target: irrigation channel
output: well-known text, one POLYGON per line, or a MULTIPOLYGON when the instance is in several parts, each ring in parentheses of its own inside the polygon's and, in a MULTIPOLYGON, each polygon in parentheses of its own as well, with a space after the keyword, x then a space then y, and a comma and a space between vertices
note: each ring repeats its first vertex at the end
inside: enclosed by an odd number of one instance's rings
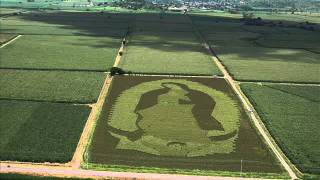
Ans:
MULTIPOLYGON (((30 174, 42 176, 74 177, 87 178, 106 178, 129 179, 141 179, 162 180, 166 179, 205 180, 236 180, 247 179, 249 178, 229 177, 201 176, 188 175, 166 174, 144 173, 117 172, 86 170, 80 168, 81 163, 83 160, 83 155, 90 139, 99 113, 103 105, 108 92, 109 86, 113 78, 108 75, 101 91, 97 103, 91 105, 92 109, 71 162, 65 164, 53 163, 34 163, 22 162, 2 161, 0 165, 1 173, 15 173, 30 174)), ((199 34, 204 46, 211 54, 213 61, 224 75, 224 77, 237 95, 248 112, 255 126, 267 144, 274 153, 282 165, 290 175, 291 179, 297 179, 297 176, 290 162, 281 151, 261 121, 253 107, 240 89, 237 81, 234 80, 215 54, 213 50, 206 42, 197 29, 193 24, 191 18, 190 21, 195 32, 199 34)), ((120 62, 122 53, 124 49, 125 43, 122 43, 115 61, 114 67, 117 67, 120 62)), ((151 75, 137 74, 134 76, 155 76, 178 77, 192 77, 190 76, 162 75, 151 75)), ((18 36, 0 47, 3 47, 21 36, 18 36)), ((202 77, 207 78, 211 76, 203 76, 202 77)), ((127 41, 125 37, 123 41, 127 41)), ((252 82, 256 84, 260 82, 252 82)), ((201 76, 194 76, 201 78, 201 76)), ((189 18, 187 14, 187 18, 189 18)))

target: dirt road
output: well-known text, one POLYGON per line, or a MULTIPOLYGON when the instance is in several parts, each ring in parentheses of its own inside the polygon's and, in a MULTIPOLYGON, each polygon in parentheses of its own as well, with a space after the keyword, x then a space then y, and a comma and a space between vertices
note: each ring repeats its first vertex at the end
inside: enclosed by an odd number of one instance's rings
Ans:
POLYGON ((28 166, 20 165, 16 165, 10 164, 10 167, 6 166, 9 164, 2 163, 0 168, 2 173, 13 173, 17 172, 25 174, 30 174, 44 176, 70 177, 92 178, 97 179, 101 179, 110 178, 114 179, 139 180, 243 180, 249 178, 225 177, 201 176, 184 175, 172 174, 166 174, 144 173, 118 172, 100 171, 84 170, 80 169, 66 168, 58 167, 34 166, 30 165, 28 166))

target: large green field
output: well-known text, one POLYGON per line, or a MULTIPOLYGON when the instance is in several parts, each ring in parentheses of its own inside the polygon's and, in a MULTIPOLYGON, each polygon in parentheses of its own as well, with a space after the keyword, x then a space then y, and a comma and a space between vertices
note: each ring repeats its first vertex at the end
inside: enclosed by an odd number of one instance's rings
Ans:
POLYGON ((0 143, 0 160, 7 160, 33 162, 66 162, 70 161, 76 148, 85 123, 90 112, 90 108, 88 106, 80 105, 72 105, 56 103, 19 101, 14 101, 0 100, 0 124, 1 122, 0 131, 1 140, 0 143))
POLYGON ((123 37, 128 27, 130 16, 125 14, 121 15, 105 13, 105 14, 85 12, 64 12, 52 11, 54 12, 44 13, 37 12, 31 13, 23 13, 19 15, 6 17, 0 20, 1 23, 0 30, 3 33, 11 33, 27 35, 75 35, 94 36, 117 37, 123 37))
POLYGON ((201 45, 199 41, 193 33, 175 33, 171 32, 169 33, 136 33, 131 36, 129 40, 131 40, 125 50, 124 55, 120 63, 120 67, 127 71, 131 71, 135 73, 162 74, 178 74, 201 75, 221 75, 221 73, 215 65, 209 53, 201 45))
POLYGON ((319 174, 320 159, 318 138, 319 96, 319 86, 310 84, 320 84, 319 16, 304 14, 293 15, 282 13, 277 14, 253 12, 255 18, 260 16, 265 24, 259 26, 245 25, 241 14, 232 14, 224 12, 189 12, 185 15, 178 13, 153 12, 144 10, 135 11, 119 8, 122 12, 106 12, 117 9, 111 7, 98 7, 80 11, 35 10, 4 9, 0 14, 0 45, 19 35, 15 41, 0 49, 0 123, 0 160, 47 162, 70 162, 91 109, 92 104, 96 103, 108 71, 112 67, 122 42, 124 46, 119 67, 131 75, 115 76, 112 80, 106 100, 100 112, 95 128, 84 155, 83 169, 188 174, 198 175, 288 178, 287 174, 274 155, 257 132, 237 96, 224 78, 210 77, 205 78, 200 76, 223 76, 213 60, 206 48, 206 42, 235 80, 240 82, 242 89, 256 109, 275 140, 286 155, 303 173, 319 174), (278 84, 278 82, 309 83, 305 86, 278 84), (168 77, 163 75, 188 75, 188 77, 168 77), (154 75, 150 76, 134 75, 139 73, 154 75), (127 41, 121 42, 125 36, 127 41))
POLYGON ((231 19, 220 17, 211 17, 211 21, 206 17, 192 16, 194 24, 198 28, 223 63, 236 80, 249 81, 259 81, 290 82, 315 83, 320 82, 320 69, 319 57, 320 59, 318 44, 320 36, 318 31, 308 31, 296 28, 260 26, 247 26, 237 19, 231 19))
POLYGON ((40 101, 61 102, 88 103, 92 103, 96 102, 101 90, 104 80, 106 76, 104 73, 92 72, 75 72, 53 71, 40 71, 12 70, 8 70, 0 69, 0 82, 1 86, 0 93, 0 99, 30 100, 40 101))
POLYGON ((24 35, 9 45, 0 49, 1 57, 1 61, 0 68, 36 69, 48 69, 71 70, 82 70, 105 71, 109 70, 113 66, 116 55, 120 46, 120 38, 97 37, 81 36, 59 36, 37 35, 24 35))
POLYGON ((260 85, 249 83, 241 83, 241 87, 242 89, 256 109, 270 132, 282 149, 293 163, 304 173, 310 173, 319 174, 320 158, 319 148, 320 149, 319 139, 320 134, 318 129, 320 126, 319 116, 320 117, 320 86, 307 86, 287 85, 271 84, 265 83, 260 85))
POLYGON ((251 126, 248 118, 237 98, 224 79, 196 78, 175 78, 153 77, 116 76, 112 84, 112 88, 107 98, 108 102, 104 106, 98 121, 86 159, 90 165, 107 168, 124 167, 122 170, 133 168, 144 169, 151 169, 159 171, 169 168, 173 170, 178 169, 206 175, 206 171, 224 171, 239 172, 242 160, 243 172, 268 173, 282 173, 280 166, 251 126))

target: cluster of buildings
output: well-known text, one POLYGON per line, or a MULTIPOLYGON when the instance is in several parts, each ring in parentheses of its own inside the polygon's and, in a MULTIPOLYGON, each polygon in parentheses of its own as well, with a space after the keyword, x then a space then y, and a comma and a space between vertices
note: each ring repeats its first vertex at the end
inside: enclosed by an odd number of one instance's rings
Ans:
POLYGON ((238 7, 246 4, 246 2, 245 0, 237 1, 229 1, 223 0, 211 1, 197 0, 199 1, 185 0, 187 1, 183 1, 183 5, 184 5, 190 8, 207 9, 214 9, 218 10, 233 9, 238 8, 238 7))
POLYGON ((169 1, 171 0, 152 0, 151 3, 155 6, 165 7, 169 7, 172 9, 190 9, 194 8, 201 9, 213 9, 220 10, 231 9, 235 9, 239 7, 247 4, 246 0, 181 0, 179 1, 175 0, 169 1))

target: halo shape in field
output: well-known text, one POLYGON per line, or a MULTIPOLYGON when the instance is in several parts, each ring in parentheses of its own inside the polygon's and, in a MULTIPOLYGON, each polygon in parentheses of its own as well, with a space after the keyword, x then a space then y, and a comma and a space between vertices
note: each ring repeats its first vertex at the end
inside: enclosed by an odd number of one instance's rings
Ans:
POLYGON ((240 124, 240 113, 237 107, 236 102, 225 93, 196 82, 180 79, 165 79, 141 83, 124 91, 120 94, 112 108, 112 112, 109 117, 107 128, 110 134, 120 140, 115 149, 134 150, 155 155, 193 157, 215 154, 227 154, 233 152, 235 148, 235 142, 238 136, 238 131, 240 124), (210 112, 210 121, 214 121, 222 127, 211 128, 201 127, 199 124, 200 119, 195 116, 195 113, 199 114, 204 113, 198 111, 205 111, 205 104, 195 112, 195 105, 190 98, 191 91, 194 93, 203 94, 209 99, 211 98, 215 104, 210 112), (156 103, 150 105, 146 105, 142 108, 137 106, 141 106, 142 98, 149 93, 148 99, 155 99, 156 103), (126 107, 129 111, 121 111, 120 107, 126 107), (129 98, 132 103, 127 104, 129 98))

